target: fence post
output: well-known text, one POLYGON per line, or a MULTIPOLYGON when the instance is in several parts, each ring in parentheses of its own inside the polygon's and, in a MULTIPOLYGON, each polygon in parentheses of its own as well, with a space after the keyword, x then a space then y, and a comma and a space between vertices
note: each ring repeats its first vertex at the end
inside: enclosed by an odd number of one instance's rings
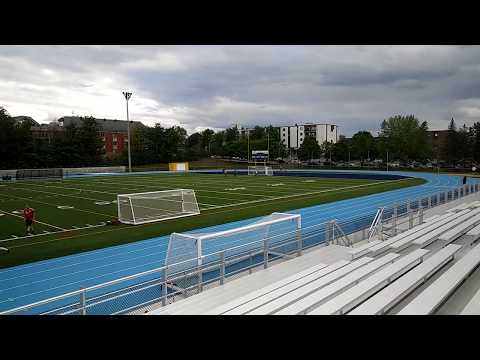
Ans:
POLYGON ((302 230, 298 229, 296 231, 296 237, 298 244, 298 249, 297 256, 301 256, 302 254, 302 250, 303 246, 302 242, 301 231, 302 230))
POLYGON ((423 214, 424 216, 423 211, 423 207, 421 207, 419 213, 419 224, 423 224, 423 214))
POLYGON ((397 221, 398 209, 397 204, 394 204, 393 215, 392 232, 392 236, 395 236, 397 232, 397 221))
POLYGON ((220 268, 220 285, 222 285, 224 284, 225 272, 225 251, 222 251, 220 254, 221 267, 220 268))
POLYGON ((249 270, 249 274, 252 274, 253 262, 252 250, 251 252, 250 250, 249 255, 249 259, 250 263, 249 270))
MULTIPOLYGON (((330 223, 331 233, 332 231, 331 236, 332 234, 331 240, 332 238, 332 243, 335 243, 335 220, 332 220, 330 223)), ((338 242, 337 243, 338 245, 338 242)))
POLYGON ((327 243, 328 245, 330 242, 330 234, 329 230, 330 222, 326 222, 325 225, 325 240, 327 243))
POLYGON ((440 193, 437 193, 436 196, 436 205, 437 207, 440 203, 440 193))
POLYGON ((268 267, 268 239, 265 239, 263 242, 263 247, 264 247, 263 251, 264 261, 264 269, 267 269, 268 267))
POLYGON ((410 199, 407 199, 406 204, 407 204, 406 206, 406 210, 408 214, 410 211, 410 199))
POLYGON ((409 229, 413 228, 413 212, 409 212, 409 229))
POLYGON ((431 208, 431 195, 429 195, 428 198, 427 208, 431 208))
POLYGON ((82 288, 82 292, 80 294, 80 301, 81 315, 86 315, 86 289, 84 288, 82 288))
POLYGON ((162 300, 162 306, 166 306, 167 300, 167 267, 165 267, 163 271, 163 277, 162 292, 162 296, 161 294, 162 300))

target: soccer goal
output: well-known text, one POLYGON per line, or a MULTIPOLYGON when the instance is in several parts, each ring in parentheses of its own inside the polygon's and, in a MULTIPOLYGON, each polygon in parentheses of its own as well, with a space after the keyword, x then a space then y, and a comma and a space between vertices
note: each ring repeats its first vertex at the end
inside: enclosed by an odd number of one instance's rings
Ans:
POLYGON ((273 171, 272 167, 266 166, 248 166, 248 175, 258 175, 269 176, 273 176, 273 171))
POLYGON ((117 196, 118 208, 118 218, 120 222, 134 225, 171 219, 201 214, 196 199, 195 191, 191 189, 176 189, 172 190, 127 194, 120 194, 117 196))
POLYGON ((165 264, 167 265, 168 274, 173 274, 196 268, 204 264, 220 260, 219 252, 223 250, 225 258, 229 258, 249 253, 261 252, 265 250, 265 239, 270 253, 276 254, 285 253, 301 249, 301 215, 297 214, 274 213, 250 224, 222 231, 203 233, 172 233, 169 240, 165 264))

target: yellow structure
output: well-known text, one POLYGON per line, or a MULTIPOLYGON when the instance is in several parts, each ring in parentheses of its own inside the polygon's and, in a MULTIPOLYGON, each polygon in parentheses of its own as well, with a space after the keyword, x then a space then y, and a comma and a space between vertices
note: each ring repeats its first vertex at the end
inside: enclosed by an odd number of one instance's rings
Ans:
POLYGON ((188 171, 189 169, 189 163, 187 162, 179 162, 177 163, 169 163, 169 171, 188 171))

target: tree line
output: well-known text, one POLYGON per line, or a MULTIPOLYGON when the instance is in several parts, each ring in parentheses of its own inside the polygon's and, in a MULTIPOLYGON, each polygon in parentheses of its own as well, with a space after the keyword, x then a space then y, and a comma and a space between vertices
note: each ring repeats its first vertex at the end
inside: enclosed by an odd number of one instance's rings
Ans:
POLYGON ((99 129, 94 117, 86 117, 80 127, 73 124, 66 127, 62 136, 55 136, 48 140, 34 138, 30 129, 35 124, 30 120, 16 121, 4 108, 0 107, 0 147, 0 169, 33 168, 70 167, 92 166, 104 163, 103 144, 99 135, 99 129))
MULTIPOLYGON (((426 121, 422 122, 413 115, 397 115, 382 121, 380 133, 375 138, 369 131, 359 131, 350 138, 341 135, 336 144, 326 142, 319 144, 315 138, 306 136, 303 143, 297 151, 287 149, 280 139, 280 129, 271 125, 266 127, 257 126, 249 131, 241 131, 235 126, 218 132, 208 129, 188 135, 184 128, 177 126, 166 128, 158 124, 152 127, 136 128, 131 134, 132 161, 134 165, 162 163, 177 161, 191 161, 214 155, 216 156, 246 159, 251 156, 251 150, 270 150, 270 159, 285 158, 291 155, 302 160, 325 158, 334 161, 370 161, 377 159, 385 161, 399 161, 406 164, 412 161, 427 162, 444 162, 450 166, 467 165, 473 162, 480 162, 480 122, 476 122, 470 128, 464 125, 458 129, 453 118, 450 123, 444 146, 439 148, 433 146, 428 133, 428 125, 426 121)), ((74 167, 127 164, 127 154, 126 149, 111 160, 106 158, 98 124, 92 116, 84 118, 81 126, 69 125, 65 127, 62 136, 55 136, 50 140, 34 138, 30 130, 33 123, 27 120, 17 122, 4 108, 0 107, 0 169, 60 167, 74 167)))
POLYGON ((324 157, 333 161, 355 161, 366 162, 374 160, 389 161, 398 161, 406 165, 414 161, 424 163, 431 162, 451 166, 461 165, 468 166, 473 163, 480 163, 480 122, 476 122, 470 127, 464 125, 458 130, 453 118, 450 123, 444 143, 435 146, 426 121, 421 122, 413 115, 396 115, 381 122, 381 130, 376 138, 369 131, 360 131, 356 133, 349 139, 344 136, 340 136, 339 141, 335 144, 324 143, 320 145, 314 138, 307 138, 298 150, 299 159, 306 160, 324 157))

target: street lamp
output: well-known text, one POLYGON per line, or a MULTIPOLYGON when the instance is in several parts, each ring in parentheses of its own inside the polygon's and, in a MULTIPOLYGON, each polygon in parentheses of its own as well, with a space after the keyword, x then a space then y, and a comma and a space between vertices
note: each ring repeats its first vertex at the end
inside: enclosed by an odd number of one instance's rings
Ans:
POLYGON ((130 142, 131 144, 130 135, 130 124, 129 117, 128 102, 131 97, 132 94, 133 93, 124 91, 123 94, 126 100, 127 120, 128 143, 128 164, 129 172, 131 172, 131 151, 130 142))

